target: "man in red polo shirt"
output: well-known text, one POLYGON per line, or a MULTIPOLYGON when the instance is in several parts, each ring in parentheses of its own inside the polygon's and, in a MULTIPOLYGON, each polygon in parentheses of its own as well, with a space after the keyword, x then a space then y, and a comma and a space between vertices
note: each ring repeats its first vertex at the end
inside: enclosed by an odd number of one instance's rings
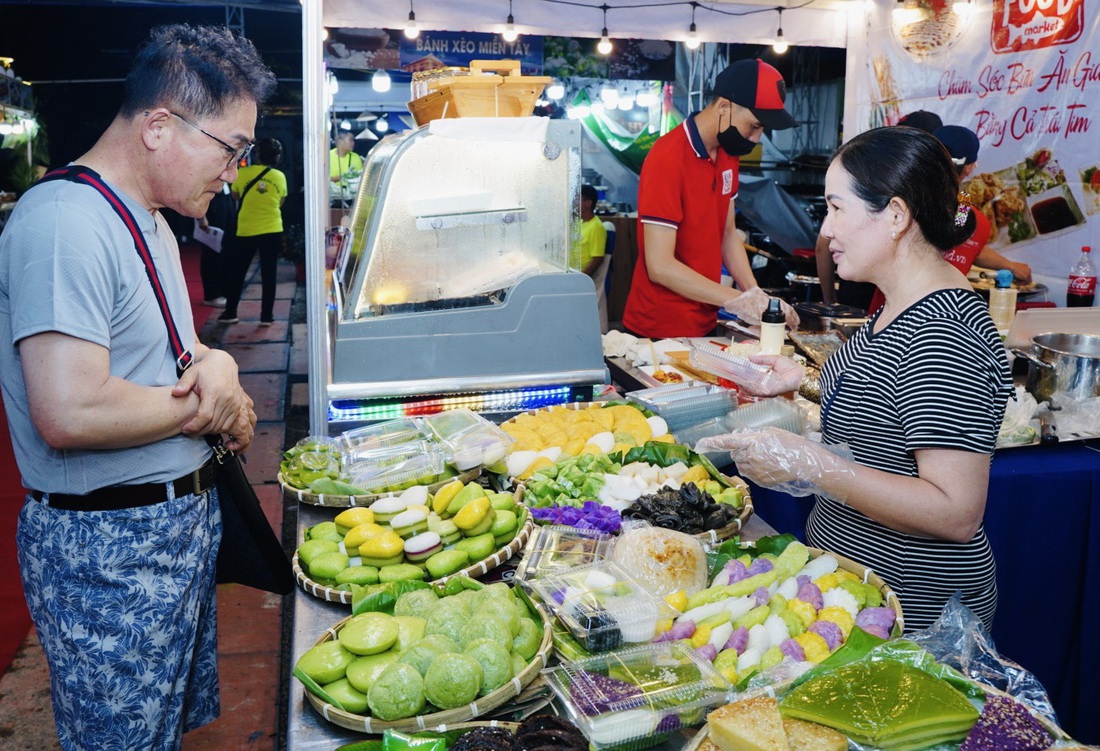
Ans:
MULTIPOLYGON (((639 185, 639 255, 623 317, 623 325, 630 333, 651 338, 709 335, 715 328, 720 307, 751 323, 757 323, 770 298, 756 285, 742 240, 735 229, 733 200, 738 188, 739 157, 749 154, 758 142, 764 129, 782 130, 798 124, 784 108, 786 86, 778 70, 760 60, 741 60, 730 65, 716 77, 711 104, 656 141, 643 164, 639 185), (720 284, 723 261, 741 291, 720 284)), ((797 314, 783 303, 789 325, 797 325, 797 314)))

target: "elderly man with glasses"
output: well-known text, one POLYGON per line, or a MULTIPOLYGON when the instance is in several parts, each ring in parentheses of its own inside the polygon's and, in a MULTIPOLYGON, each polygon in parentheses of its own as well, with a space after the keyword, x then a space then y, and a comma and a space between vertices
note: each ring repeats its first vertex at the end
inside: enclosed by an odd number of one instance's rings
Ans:
POLYGON ((94 145, 65 170, 49 174, 19 201, 0 240, 0 380, 18 465, 28 494, 18 521, 17 548, 26 599, 49 663, 54 714, 62 749, 179 749, 183 732, 213 720, 219 713, 216 637, 215 564, 222 528, 207 436, 222 435, 229 449, 246 450, 253 437, 256 418, 232 357, 197 341, 176 240, 159 210, 166 207, 188 217, 203 217, 213 196, 236 179, 238 164, 251 149, 258 109, 274 90, 275 80, 250 42, 225 30, 177 25, 155 29, 132 63, 117 116, 94 145))

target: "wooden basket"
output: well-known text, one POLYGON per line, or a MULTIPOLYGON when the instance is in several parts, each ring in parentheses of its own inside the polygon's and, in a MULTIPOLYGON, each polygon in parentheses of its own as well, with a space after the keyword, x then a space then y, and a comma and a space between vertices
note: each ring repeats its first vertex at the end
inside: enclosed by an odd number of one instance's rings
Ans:
MULTIPOLYGON (((369 716, 350 713, 336 707, 304 689, 305 697, 327 721, 347 729, 368 734, 380 734, 389 729, 405 732, 415 732, 429 730, 443 731, 454 728, 457 723, 465 723, 504 704, 522 693, 525 687, 538 677, 546 666, 552 647, 552 633, 550 617, 540 604, 534 604, 538 617, 542 620, 543 634, 537 654, 520 674, 507 683, 474 702, 464 706, 394 721, 376 720, 369 716)), ((353 616, 348 616, 324 633, 314 646, 336 639, 339 631, 353 616)))
MULTIPOLYGON (((280 472, 277 478, 283 489, 285 499, 289 501, 297 501, 308 504, 336 508, 365 507, 382 498, 400 495, 400 493, 367 494, 360 496, 354 496, 327 494, 316 494, 306 489, 300 489, 288 484, 280 472)), ((433 494, 446 485, 458 479, 467 484, 481 475, 481 466, 460 473, 455 476, 431 484, 427 486, 429 493, 433 494)))
MULTIPOLYGON (((478 578, 504 563, 524 548, 534 528, 534 519, 529 515, 527 521, 508 544, 497 550, 493 555, 472 564, 453 574, 432 581, 432 583, 442 583, 455 576, 467 576, 471 578, 478 578)), ((292 568, 298 583, 306 592, 323 600, 347 605, 351 605, 353 600, 352 592, 320 584, 311 579, 301 567, 296 551, 292 559, 292 568)))
POLYGON ((481 61, 470 62, 470 75, 451 78, 440 83, 439 88, 409 102, 407 106, 418 127, 436 119, 463 117, 527 117, 533 113, 535 102, 552 79, 547 76, 522 76, 519 60, 481 61), (505 75, 485 74, 484 71, 503 71, 505 75))

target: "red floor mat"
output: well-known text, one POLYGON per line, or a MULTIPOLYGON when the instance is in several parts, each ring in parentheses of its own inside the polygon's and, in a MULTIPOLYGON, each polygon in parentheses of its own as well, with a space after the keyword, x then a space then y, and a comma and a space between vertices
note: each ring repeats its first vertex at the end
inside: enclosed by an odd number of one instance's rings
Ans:
POLYGON ((19 472, 16 466, 5 415, 0 404, 0 485, 0 676, 4 673, 29 630, 31 623, 21 587, 16 553, 15 538, 17 519, 24 497, 24 490, 21 485, 19 472))

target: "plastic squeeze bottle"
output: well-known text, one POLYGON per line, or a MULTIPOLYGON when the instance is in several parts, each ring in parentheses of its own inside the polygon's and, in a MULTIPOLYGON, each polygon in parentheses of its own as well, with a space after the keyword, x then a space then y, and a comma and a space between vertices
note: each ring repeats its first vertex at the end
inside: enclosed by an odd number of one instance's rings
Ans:
POLYGON ((780 306, 780 299, 770 297, 767 308, 762 315, 761 320, 760 354, 771 355, 779 355, 785 340, 785 317, 780 306))
POLYGON ((989 293, 989 311, 994 324, 999 331, 1003 333, 1009 329, 1013 321, 1015 315, 1017 296, 1017 290, 1012 287, 1014 276, 1010 270, 1002 269, 997 272, 995 287, 989 293))

